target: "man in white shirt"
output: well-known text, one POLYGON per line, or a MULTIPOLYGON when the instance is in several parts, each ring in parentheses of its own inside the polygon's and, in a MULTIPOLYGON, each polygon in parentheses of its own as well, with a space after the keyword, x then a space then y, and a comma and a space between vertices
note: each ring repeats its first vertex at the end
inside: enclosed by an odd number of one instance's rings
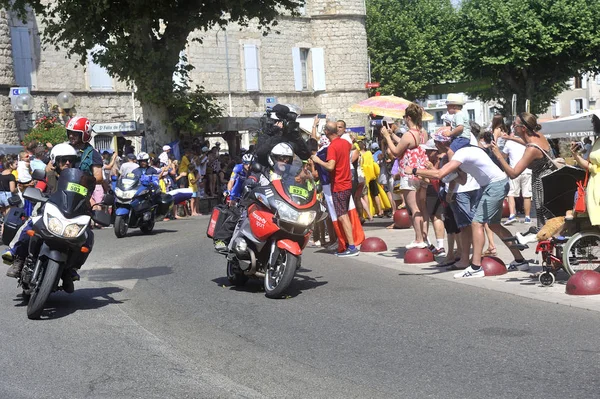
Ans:
MULTIPOLYGON (((529 224, 531 223, 530 213, 531 209, 532 189, 532 173, 531 169, 527 168, 516 178, 510 180, 510 189, 508 195, 508 201, 510 212, 509 218, 504 223, 504 225, 509 225, 517 221, 516 213, 515 198, 522 195, 524 200, 524 210, 525 216, 524 223, 529 224)), ((521 143, 511 140, 506 140, 504 147, 502 152, 507 155, 509 164, 512 168, 515 168, 516 164, 520 161, 524 154, 526 147, 521 143)))
POLYGON ((126 175, 139 167, 136 161, 136 158, 134 154, 128 154, 127 156, 128 162, 124 162, 121 166, 119 170, 119 173, 121 176, 126 175))
MULTIPOLYGON (((475 210, 472 224, 464 229, 466 231, 471 230, 472 234, 473 255, 470 265, 463 271, 454 275, 455 278, 469 278, 484 277, 484 272, 481 266, 482 251, 485 241, 484 224, 487 223, 492 231, 501 238, 506 238, 512 235, 501 223, 502 205, 509 190, 509 183, 506 175, 480 147, 468 146, 459 149, 455 152, 451 160, 440 169, 426 169, 406 168, 405 173, 433 179, 442 179, 453 172, 458 174, 457 181, 462 184, 466 183, 467 175, 471 175, 481 187, 478 195, 471 204, 475 210)), ((518 249, 508 247, 516 260, 510 265, 523 270, 528 264, 518 249)), ((436 134, 434 140, 440 152, 448 152, 450 145, 447 138, 441 134, 436 134)), ((463 252, 470 247, 471 242, 463 242, 463 252)))

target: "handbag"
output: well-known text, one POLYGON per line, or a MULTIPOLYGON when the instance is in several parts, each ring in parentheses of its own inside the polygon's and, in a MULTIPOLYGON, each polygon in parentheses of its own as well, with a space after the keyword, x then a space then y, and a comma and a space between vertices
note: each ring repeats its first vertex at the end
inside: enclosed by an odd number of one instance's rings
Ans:
POLYGON ((577 194, 578 196, 575 204, 574 211, 577 213, 586 213, 585 193, 587 185, 589 172, 586 169, 586 176, 584 181, 577 181, 577 194))

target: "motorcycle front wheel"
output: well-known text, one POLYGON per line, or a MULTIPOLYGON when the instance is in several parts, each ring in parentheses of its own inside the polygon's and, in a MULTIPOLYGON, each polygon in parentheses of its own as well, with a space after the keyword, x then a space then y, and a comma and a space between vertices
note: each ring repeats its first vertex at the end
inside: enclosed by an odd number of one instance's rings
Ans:
POLYGON ((27 315, 29 319, 38 319, 41 315, 43 311, 45 303, 52 292, 60 274, 60 265, 56 262, 48 258, 45 268, 42 264, 40 267, 40 271, 35 288, 31 294, 27 307, 27 315))
POLYGON ((128 227, 125 216, 120 215, 115 217, 114 228, 115 235, 117 238, 121 238, 125 236, 127 233, 128 227))
POLYGON ((286 251, 282 251, 275 266, 267 269, 265 274, 264 283, 265 295, 270 298, 281 298, 286 289, 291 285, 299 261, 299 257, 286 251))
POLYGON ((245 285, 248 280, 248 278, 239 267, 237 260, 227 260, 227 277, 230 283, 235 286, 241 286, 245 285))

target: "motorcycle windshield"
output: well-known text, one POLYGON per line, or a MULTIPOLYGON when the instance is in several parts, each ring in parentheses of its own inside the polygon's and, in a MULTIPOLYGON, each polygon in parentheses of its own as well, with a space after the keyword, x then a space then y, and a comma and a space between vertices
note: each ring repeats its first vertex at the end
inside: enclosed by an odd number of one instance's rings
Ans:
POLYGON ((293 203, 301 206, 311 203, 315 197, 316 186, 311 173, 307 167, 299 158, 295 156, 292 164, 288 164, 281 162, 276 163, 272 168, 269 175, 270 180, 277 189, 280 182, 284 197, 288 197, 293 203))
POLYGON ((95 186, 95 179, 76 168, 70 168, 62 171, 57 182, 57 191, 50 197, 49 202, 53 203, 61 212, 66 218, 72 218, 83 214, 87 214, 89 209, 89 201, 94 190, 95 186))
POLYGON ((117 184, 118 188, 124 191, 130 190, 136 188, 139 184, 140 181, 139 176, 133 173, 129 173, 119 177, 117 184))

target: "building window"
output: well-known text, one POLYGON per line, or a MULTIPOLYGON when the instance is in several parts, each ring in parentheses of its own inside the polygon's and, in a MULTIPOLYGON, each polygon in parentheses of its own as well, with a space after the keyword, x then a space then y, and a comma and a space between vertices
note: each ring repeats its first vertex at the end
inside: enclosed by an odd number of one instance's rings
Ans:
POLYGON ((315 91, 322 91, 326 89, 325 78, 324 53, 323 48, 300 48, 296 47, 292 49, 292 54, 294 78, 294 86, 296 91, 308 90, 309 88, 310 77, 312 76, 312 89, 315 91), (310 56, 310 62, 312 66, 312 71, 309 67, 309 54, 310 56), (308 72, 311 71, 312 75, 308 72))
POLYGON ((31 38, 29 29, 26 27, 11 27, 11 37, 14 69, 16 84, 20 87, 25 87, 32 88, 33 61, 31 47, 31 38))
POLYGON ((113 138, 112 136, 104 135, 95 135, 94 138, 94 145, 95 149, 99 151, 101 153, 106 150, 108 150, 112 148, 112 144, 113 138))
POLYGON ((575 89, 581 89, 582 87, 582 80, 581 76, 576 76, 575 78, 574 76, 574 80, 573 87, 575 89))
POLYGON ((260 91, 260 75, 258 53, 258 46, 251 44, 244 44, 244 63, 246 86, 246 91, 253 92, 260 91))
POLYGON ((470 110, 469 108, 468 113, 469 120, 474 121, 475 119, 475 110, 471 109, 470 110))
POLYGON ((570 110, 571 115, 572 115, 584 112, 588 107, 587 100, 586 98, 578 98, 570 101, 570 110))
POLYGON ((103 47, 97 44, 88 54, 87 73, 88 71, 89 86, 90 90, 95 91, 109 91, 114 90, 113 79, 108 73, 107 69, 95 63, 92 58, 92 54, 103 49, 103 47))
POLYGON ((434 115, 435 117, 435 121, 436 125, 443 125, 442 116, 445 113, 442 111, 436 111, 434 115))

